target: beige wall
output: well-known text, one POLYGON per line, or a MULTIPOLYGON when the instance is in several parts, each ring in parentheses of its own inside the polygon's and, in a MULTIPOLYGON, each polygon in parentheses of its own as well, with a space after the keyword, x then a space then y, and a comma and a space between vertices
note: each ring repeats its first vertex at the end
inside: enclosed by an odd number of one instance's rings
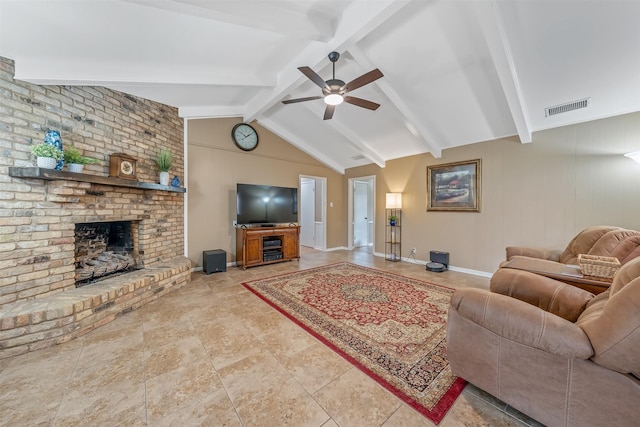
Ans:
POLYGON ((640 165, 621 155, 626 152, 640 150, 640 112, 536 133, 531 144, 520 144, 517 136, 445 150, 441 159, 435 159, 430 155, 419 155, 387 162, 386 167, 369 166, 350 169, 346 173, 343 191, 347 192, 346 179, 360 176, 376 175, 377 190, 376 223, 376 252, 384 253, 385 192, 403 192, 402 256, 407 257, 411 248, 417 247, 417 260, 428 260, 430 250, 449 251, 452 266, 492 273, 504 256, 504 248, 509 245, 524 245, 546 247, 562 247, 579 231, 587 226, 605 224, 640 230, 640 165), (426 212, 426 166, 482 158, 482 204, 480 213, 448 212, 426 212))
POLYGON ((202 250, 225 249, 228 262, 235 261, 235 228, 231 225, 236 216, 235 210, 236 184, 243 183, 298 187, 300 175, 327 177, 327 202, 333 202, 333 208, 327 207, 327 248, 344 246, 346 242, 346 226, 343 214, 346 204, 342 187, 344 177, 286 142, 258 124, 252 123, 259 135, 259 146, 251 152, 240 151, 231 141, 231 130, 235 124, 241 122, 240 118, 210 119, 188 120, 186 125, 188 130, 188 184, 188 257, 198 266, 202 266, 202 250))
POLYGON ((349 178, 376 175, 376 252, 384 254, 385 192, 403 192, 403 232, 402 255, 407 258, 411 247, 417 247, 417 260, 428 260, 429 250, 449 251, 453 267, 492 273, 504 256, 504 248, 509 245, 526 245, 544 247, 562 247, 579 231, 587 226, 604 224, 640 230, 640 166, 621 154, 640 149, 640 112, 572 126, 536 132, 531 144, 520 144, 517 136, 445 150, 440 160, 428 154, 388 161, 384 169, 373 165, 349 169, 343 177, 256 124, 261 144, 252 152, 242 152, 233 145, 230 137, 231 127, 241 119, 188 120, 189 166, 188 194, 189 224, 189 258, 198 265, 202 265, 202 250, 221 248, 227 251, 229 261, 235 261, 235 231, 231 225, 235 215, 235 186, 237 182, 290 186, 298 186, 299 174, 328 178, 328 202, 333 202, 334 208, 327 207, 327 248, 347 246, 347 182, 349 178), (466 160, 482 158, 482 200, 480 213, 426 212, 426 166, 466 160))

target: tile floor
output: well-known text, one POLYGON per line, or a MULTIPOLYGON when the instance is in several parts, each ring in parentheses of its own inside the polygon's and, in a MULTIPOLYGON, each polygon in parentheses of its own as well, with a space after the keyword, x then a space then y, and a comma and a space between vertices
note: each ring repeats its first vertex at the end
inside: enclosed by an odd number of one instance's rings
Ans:
MULTIPOLYGON (((408 262, 391 263, 362 251, 321 252, 305 250, 301 260, 243 270, 232 266, 226 272, 207 275, 195 272, 189 285, 76 340, 53 348, 0 360, 0 426, 49 426, 320 426, 429 426, 433 424, 241 286, 241 282, 334 262, 348 261, 454 287, 488 287, 488 279, 456 272, 430 273, 421 265, 408 262)), ((513 426, 540 425, 472 386, 468 385, 440 425, 444 427, 471 426, 513 426)))

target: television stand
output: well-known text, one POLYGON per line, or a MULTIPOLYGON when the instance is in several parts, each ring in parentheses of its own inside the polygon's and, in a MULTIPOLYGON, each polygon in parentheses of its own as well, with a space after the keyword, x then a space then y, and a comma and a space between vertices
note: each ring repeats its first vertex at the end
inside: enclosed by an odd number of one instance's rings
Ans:
POLYGON ((250 267, 300 259, 300 251, 299 240, 300 226, 296 225, 282 226, 275 225, 270 227, 238 228, 236 232, 236 265, 245 269, 250 267))

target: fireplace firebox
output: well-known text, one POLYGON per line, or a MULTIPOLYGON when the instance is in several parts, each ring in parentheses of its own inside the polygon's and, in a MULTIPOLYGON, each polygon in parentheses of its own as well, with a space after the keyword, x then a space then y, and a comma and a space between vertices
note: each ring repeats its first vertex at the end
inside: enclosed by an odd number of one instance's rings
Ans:
POLYGON ((76 288, 89 285, 109 276, 143 268, 138 258, 137 243, 136 244, 138 221, 115 221, 107 222, 79 223, 75 225, 75 274, 76 288))

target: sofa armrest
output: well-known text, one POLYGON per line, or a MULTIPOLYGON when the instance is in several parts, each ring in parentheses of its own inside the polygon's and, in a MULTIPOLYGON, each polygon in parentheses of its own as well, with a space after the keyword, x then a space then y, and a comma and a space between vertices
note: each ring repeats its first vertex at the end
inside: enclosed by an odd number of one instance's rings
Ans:
POLYGON ((586 307, 589 301, 594 298, 594 294, 577 287, 540 275, 528 271, 506 268, 501 268, 493 275, 490 281, 490 288, 492 292, 508 296, 523 301, 571 322, 575 322, 586 307))
POLYGON ((510 246, 506 248, 506 260, 510 260, 513 256, 527 256, 525 257, 544 259, 552 261, 559 262, 560 256, 563 251, 544 249, 534 248, 515 246, 510 246))
POLYGON ((581 328, 562 318, 514 298, 480 289, 470 288, 463 288, 455 291, 451 301, 450 310, 455 310, 458 315, 503 338, 565 358, 587 359, 593 355, 593 350, 588 338, 581 328))

